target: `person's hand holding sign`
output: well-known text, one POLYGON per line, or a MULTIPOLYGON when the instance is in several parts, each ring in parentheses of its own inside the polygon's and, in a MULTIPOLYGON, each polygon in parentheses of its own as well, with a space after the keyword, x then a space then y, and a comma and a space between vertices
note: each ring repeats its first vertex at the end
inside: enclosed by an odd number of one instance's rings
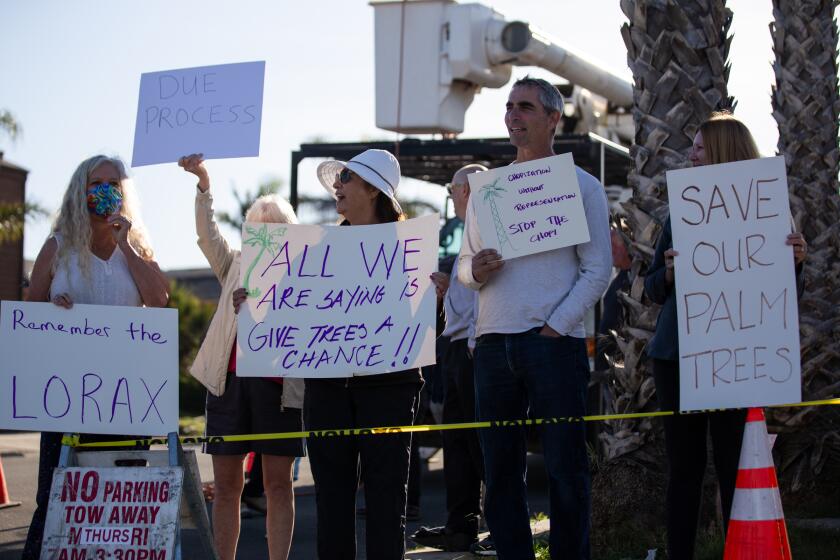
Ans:
POLYGON ((665 271, 665 276, 666 282, 669 286, 674 283, 674 258, 680 254, 672 248, 665 251, 664 253, 666 270, 665 271))
POLYGON ((435 272, 430 275, 430 278, 435 287, 437 298, 438 300, 442 300, 446 293, 448 289, 450 281, 450 277, 446 274, 441 272, 435 272))
POLYGON ((234 309, 236 314, 238 314, 241 305, 246 301, 247 297, 247 290, 244 288, 238 288, 233 292, 232 297, 234 309))
POLYGON ((807 243, 801 233, 796 232, 788 234, 785 244, 793 246, 794 254, 794 260, 795 266, 799 266, 805 259, 807 255, 807 243))
POLYGON ((210 187, 209 173, 204 165, 204 161, 203 154, 192 154, 188 156, 181 157, 178 161, 178 165, 186 171, 195 175, 199 178, 198 187, 202 192, 206 192, 210 187))
POLYGON ((504 262, 501 255, 495 249, 483 249, 474 255, 472 261, 472 272, 474 279, 478 282, 483 283, 490 279, 491 275, 504 266, 504 262))

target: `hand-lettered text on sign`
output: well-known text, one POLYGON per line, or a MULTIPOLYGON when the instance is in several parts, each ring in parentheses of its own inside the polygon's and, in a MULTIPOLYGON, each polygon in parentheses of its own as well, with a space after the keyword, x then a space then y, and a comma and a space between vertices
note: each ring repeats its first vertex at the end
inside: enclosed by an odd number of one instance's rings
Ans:
POLYGON ((468 175, 471 191, 471 203, 485 246, 499 251, 505 259, 527 255, 582 243, 589 241, 589 232, 572 154, 564 154, 468 175))
POLYGON ((0 355, 4 356, 0 368, 0 427, 5 429, 138 435, 167 433, 178 429, 178 327, 176 310, 76 304, 69 311, 49 303, 3 301, 0 305, 0 355))
POLYGON ((792 248, 785 244, 791 225, 784 158, 776 157, 674 171, 667 174, 674 249, 680 254, 674 259, 679 338, 680 374, 680 409, 685 410, 758 406, 799 402, 801 397, 797 295, 792 248))
POLYGON ((259 151, 265 62, 250 62, 146 73, 141 76, 139 101, 136 122, 132 167, 177 161, 182 155, 200 151, 207 159, 218 158, 258 156, 259 151))
POLYGON ((243 229, 241 279, 249 297, 239 314, 237 345, 237 376, 339 377, 400 371, 434 363, 435 316, 436 296, 429 277, 436 269, 439 217, 433 215, 401 222, 371 226, 337 227, 246 223, 243 229))

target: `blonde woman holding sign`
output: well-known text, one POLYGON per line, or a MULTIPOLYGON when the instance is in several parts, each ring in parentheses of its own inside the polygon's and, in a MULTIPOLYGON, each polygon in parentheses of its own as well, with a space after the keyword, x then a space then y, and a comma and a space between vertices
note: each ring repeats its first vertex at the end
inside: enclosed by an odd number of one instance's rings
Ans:
MULTIPOLYGON (((68 310, 75 304, 163 307, 168 303, 168 281, 156 263, 139 214, 135 192, 128 178, 123 162, 117 158, 98 155, 84 160, 73 173, 51 232, 34 263, 27 301, 51 302, 68 310)), ((60 433, 44 432, 41 436, 36 506, 22 558, 39 558, 53 472, 58 463, 62 437, 60 433)), ((120 436, 90 436, 83 434, 82 441, 120 440, 120 436)))
MULTIPOLYGON (((724 533, 728 524, 733 498, 746 412, 742 410, 729 410, 720 412, 672 416, 663 418, 669 473, 666 499, 667 510, 668 558, 691 559, 693 555, 707 452, 707 432, 710 432, 724 518, 724 533)), ((662 306, 654 335, 646 347, 647 355, 652 358, 657 395, 661 410, 679 411, 678 331, 674 269, 674 259, 679 254, 672 247, 670 218, 665 225, 657 245, 653 262, 645 278, 645 292, 650 299, 662 306)), ((746 126, 726 111, 714 114, 701 125, 694 139, 689 158, 693 166, 711 165, 760 158, 754 139, 746 126)), ((807 251, 807 245, 801 233, 790 233, 786 243, 793 246, 797 278, 807 251)))
MULTIPOLYGON (((244 290, 240 289, 240 252, 229 247, 215 222, 209 175, 203 163, 202 153, 180 158, 179 165, 198 177, 195 207, 198 244, 222 286, 219 302, 206 336, 189 372, 207 387, 206 436, 264 433, 296 432, 302 430, 303 381, 298 379, 284 378, 236 377, 236 311, 244 299, 244 290)), ((204 450, 212 456, 215 485, 213 516, 214 541, 221 560, 234 560, 240 531, 240 502, 244 485, 243 465, 246 456, 251 450, 262 454, 263 478, 267 502, 266 523, 270 560, 284 560, 289 556, 295 517, 292 471, 295 458, 305 455, 301 438, 275 440, 209 443, 204 450)), ((292 206, 279 195, 267 195, 257 199, 247 211, 245 220, 249 222, 280 223, 298 223, 292 206)))

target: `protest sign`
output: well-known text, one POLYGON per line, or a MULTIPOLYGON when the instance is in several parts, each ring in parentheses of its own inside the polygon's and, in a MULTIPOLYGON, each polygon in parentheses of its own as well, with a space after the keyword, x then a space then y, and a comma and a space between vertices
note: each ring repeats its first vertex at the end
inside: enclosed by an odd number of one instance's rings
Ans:
POLYGON ((800 355, 797 292, 792 248, 785 244, 791 225, 785 165, 782 156, 672 171, 667 176, 673 247, 679 254, 674 260, 676 300, 678 320, 681 410, 764 406, 801 401, 800 355))
POLYGON ((178 519, 183 477, 183 467, 120 467, 104 468, 75 467, 54 469, 41 555, 44 560, 100 559, 121 560, 172 560, 178 519))
POLYGON ((243 228, 243 247, 241 259, 241 282, 250 295, 238 315, 237 376, 337 377, 398 371, 434 363, 436 294, 429 277, 436 269, 438 249, 439 218, 436 214, 406 221, 379 225, 347 227, 246 223, 243 228))
POLYGON ((513 258, 578 244, 589 242, 589 232, 572 154, 563 154, 468 175, 471 191, 470 198, 485 248, 496 249, 504 259, 513 258))
POLYGON ((183 155, 199 152, 207 159, 258 156, 259 151, 265 63, 261 61, 144 73, 141 78, 132 163, 133 167, 160 163, 175 162, 183 155))
POLYGON ((0 419, 1 429, 136 435, 156 435, 178 430, 178 331, 177 310, 76 304, 69 310, 47 303, 4 301, 0 305, 0 419))

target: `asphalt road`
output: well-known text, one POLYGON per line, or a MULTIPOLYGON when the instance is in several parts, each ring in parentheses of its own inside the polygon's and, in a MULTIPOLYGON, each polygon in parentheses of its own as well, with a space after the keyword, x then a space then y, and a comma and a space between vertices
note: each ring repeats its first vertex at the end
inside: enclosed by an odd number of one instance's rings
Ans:
MULTIPOLYGON (((0 560, 17 560, 20 555, 34 508, 38 463, 38 434, 0 432, 0 456, 11 498, 23 502, 19 507, 0 509, 0 560)), ((316 547, 316 514, 313 483, 306 459, 301 464, 299 480, 295 483, 296 503, 296 525, 290 558, 296 560, 309 560, 317 558, 316 547)), ((436 453, 423 468, 421 506, 421 521, 409 523, 407 533, 411 534, 422 525, 443 525, 446 516, 442 453, 436 453)), ((248 560, 268 559, 266 542, 264 517, 243 519, 237 559, 248 560)), ((529 459, 529 490, 532 512, 548 512, 546 477, 540 456, 532 455, 529 459)), ((202 550, 194 530, 185 530, 183 537, 183 558, 202 558, 202 550)), ((406 556, 415 559, 429 560, 440 558, 471 558, 471 555, 443 555, 416 550, 406 556)), ((212 480, 212 470, 209 457, 198 452, 197 456, 203 482, 212 480)), ((357 521, 358 560, 364 560, 364 518, 357 521)), ((363 504, 363 496, 359 492, 359 504, 363 504)), ((413 549, 412 543, 408 540, 408 550, 413 549)))

